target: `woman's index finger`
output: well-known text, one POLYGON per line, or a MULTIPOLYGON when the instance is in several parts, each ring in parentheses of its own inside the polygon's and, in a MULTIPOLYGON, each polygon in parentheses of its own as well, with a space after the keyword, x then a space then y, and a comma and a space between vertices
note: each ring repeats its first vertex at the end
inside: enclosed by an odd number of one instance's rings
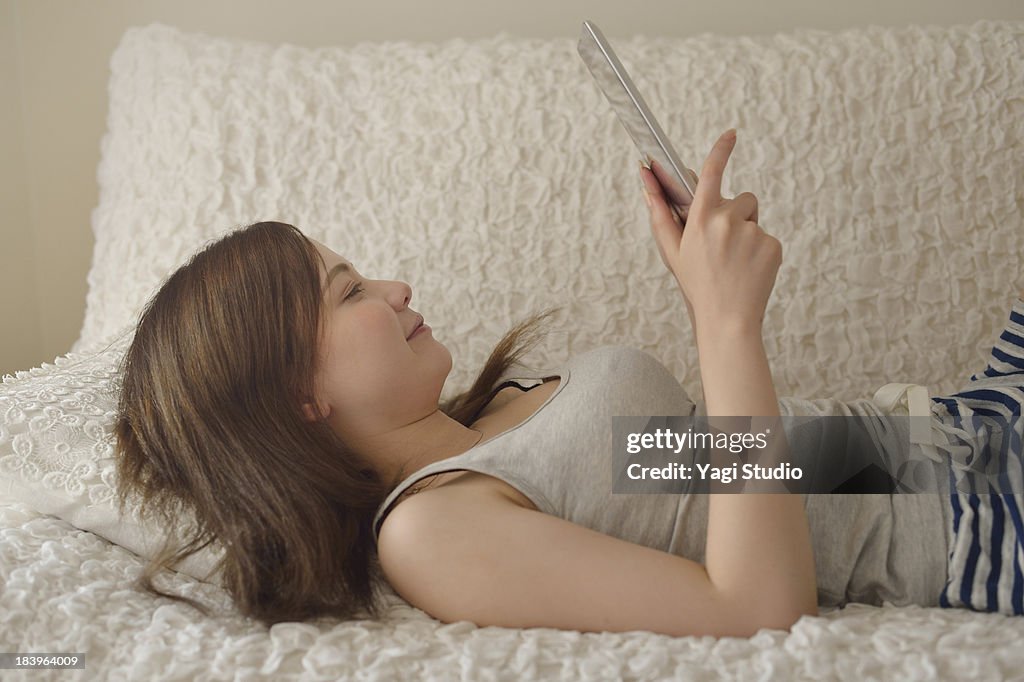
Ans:
POLYGON ((721 201, 721 184, 725 168, 736 140, 735 129, 724 132, 715 143, 708 155, 703 165, 693 205, 690 211, 691 215, 703 211, 704 205, 717 206, 721 201))

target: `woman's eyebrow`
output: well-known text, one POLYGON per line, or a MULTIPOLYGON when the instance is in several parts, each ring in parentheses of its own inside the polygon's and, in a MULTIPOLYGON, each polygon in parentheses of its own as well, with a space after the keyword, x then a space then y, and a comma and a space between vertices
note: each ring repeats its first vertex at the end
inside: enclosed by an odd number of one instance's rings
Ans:
POLYGON ((352 271, 352 267, 347 263, 343 262, 336 265, 328 272, 325 286, 325 290, 329 289, 334 279, 338 274, 343 273, 347 275, 350 275, 352 271))

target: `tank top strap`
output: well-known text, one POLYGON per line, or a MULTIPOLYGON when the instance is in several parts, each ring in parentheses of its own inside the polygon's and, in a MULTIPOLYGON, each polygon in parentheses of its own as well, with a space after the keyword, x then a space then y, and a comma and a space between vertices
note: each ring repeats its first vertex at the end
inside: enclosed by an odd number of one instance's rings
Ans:
POLYGON ((550 375, 552 370, 548 369, 532 369, 526 365, 519 361, 513 361, 499 377, 494 386, 498 386, 508 381, 522 380, 539 381, 550 375))

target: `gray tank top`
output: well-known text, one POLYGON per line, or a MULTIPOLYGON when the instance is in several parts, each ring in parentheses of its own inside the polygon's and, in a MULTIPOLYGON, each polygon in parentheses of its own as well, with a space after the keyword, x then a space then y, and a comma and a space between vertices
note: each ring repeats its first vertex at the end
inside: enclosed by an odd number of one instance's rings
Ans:
MULTIPOLYGON (((373 526, 375 539, 393 501, 407 488, 430 474, 460 470, 476 471, 502 480, 530 499, 538 510, 618 538, 704 563, 708 495, 612 493, 612 416, 704 415, 703 406, 693 402, 673 374, 651 354, 625 346, 605 346, 577 355, 553 370, 536 371, 516 362, 500 377, 496 386, 511 380, 531 388, 547 377, 560 376, 560 385, 533 414, 517 426, 461 454, 431 464, 411 474, 390 493, 376 513, 373 526)), ((947 558, 951 522, 945 499, 938 494, 802 495, 809 522, 821 607, 840 606, 848 602, 936 605, 947 575, 947 558)), ((870 400, 850 401, 779 398, 782 416, 884 415, 870 400)))

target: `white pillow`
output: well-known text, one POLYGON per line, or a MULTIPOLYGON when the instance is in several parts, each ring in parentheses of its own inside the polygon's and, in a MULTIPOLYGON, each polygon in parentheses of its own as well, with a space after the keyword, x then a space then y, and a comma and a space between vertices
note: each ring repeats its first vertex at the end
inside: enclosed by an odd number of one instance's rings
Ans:
MULTIPOLYGON (((168 530, 140 519, 137 498, 130 498, 124 518, 117 510, 114 450, 114 428, 117 404, 117 369, 132 337, 130 328, 118 333, 110 343, 57 358, 54 363, 5 377, 0 385, 0 502, 21 502, 34 510, 63 519, 79 529, 90 531, 147 558, 157 553, 168 530)), ((223 552, 223 547, 215 543, 184 560, 177 569, 200 580, 220 584, 220 575, 210 575, 223 552)), ((177 531, 181 539, 195 520, 186 516, 177 531)))

